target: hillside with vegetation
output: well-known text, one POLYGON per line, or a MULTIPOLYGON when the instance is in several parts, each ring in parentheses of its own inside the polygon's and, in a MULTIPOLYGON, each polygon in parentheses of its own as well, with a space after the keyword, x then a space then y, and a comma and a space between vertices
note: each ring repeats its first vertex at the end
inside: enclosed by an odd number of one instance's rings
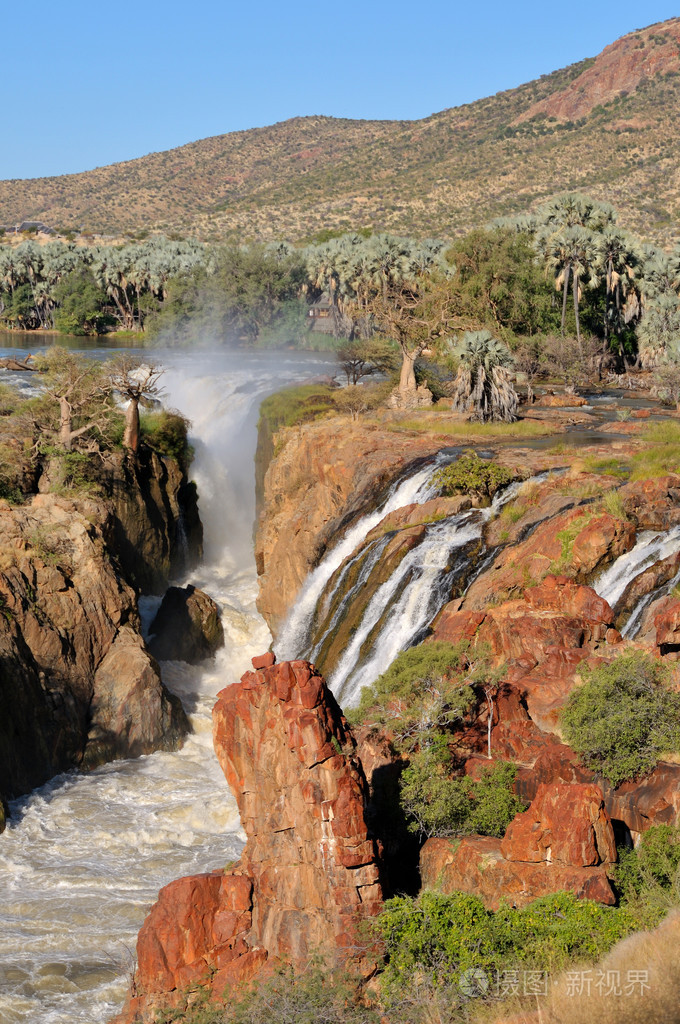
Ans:
POLYGON ((593 197, 615 203, 629 227, 656 239, 668 238, 680 209, 680 18, 626 35, 596 56, 511 90, 416 121, 356 121, 322 117, 299 117, 268 127, 217 136, 164 152, 70 176, 0 182, 0 226, 38 219, 58 229, 114 235, 150 230, 196 235, 205 240, 248 241, 287 237, 291 241, 314 238, 323 232, 363 229, 452 238, 474 224, 529 208, 560 191, 587 190, 593 197))

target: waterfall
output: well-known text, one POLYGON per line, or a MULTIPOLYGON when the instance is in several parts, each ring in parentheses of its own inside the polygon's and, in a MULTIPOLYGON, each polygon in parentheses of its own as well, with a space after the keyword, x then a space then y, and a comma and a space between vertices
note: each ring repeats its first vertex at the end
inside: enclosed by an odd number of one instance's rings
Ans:
POLYGON ((300 657, 302 652, 308 649, 308 638, 311 624, 314 618, 318 602, 332 576, 342 563, 364 540, 370 531, 389 513, 410 504, 422 504, 434 494, 431 478, 434 468, 444 463, 447 459, 439 458, 393 486, 386 500, 380 507, 363 517, 345 533, 339 543, 330 550, 308 577, 280 633, 275 649, 278 660, 288 660, 300 657))
MULTIPOLYGON (((378 590, 366 608, 360 625, 328 683, 343 707, 357 703, 362 687, 373 681, 431 620, 439 609, 441 598, 452 588, 443 586, 444 579, 451 577, 450 560, 454 551, 481 537, 484 519, 478 510, 461 514, 429 528, 426 539, 404 557, 396 570, 378 590), (370 653, 366 654, 365 644, 371 638, 370 653)), ((456 568, 462 568, 466 562, 464 558, 456 568)))
MULTIPOLYGON (((191 439, 197 453, 192 473, 198 484, 200 510, 205 532, 205 560, 187 580, 205 589, 221 605, 226 644, 213 663, 195 667, 168 661, 161 666, 165 683, 182 698, 193 728, 181 751, 113 762, 85 775, 75 771, 57 777, 29 795, 13 801, 7 830, 0 838, 0 962, 0 1020, 5 1024, 104 1024, 122 1005, 137 932, 160 887, 179 876, 220 868, 239 856, 243 839, 236 805, 212 749, 211 712, 218 689, 236 681, 249 666, 250 657, 268 648, 271 635, 255 608, 257 582, 252 547, 254 500, 253 466, 257 411, 261 397, 287 384, 328 370, 328 361, 296 354, 175 352, 157 354, 168 370, 164 380, 171 403, 192 419, 191 439)), ((147 626, 158 600, 141 601, 147 626)))
MULTIPOLYGON (((593 585, 597 594, 608 602, 613 609, 633 580, 656 562, 680 552, 680 526, 675 526, 665 532, 644 531, 638 535, 636 543, 632 549, 617 558, 610 567, 603 572, 593 585)), ((622 630, 623 635, 632 638, 637 632, 645 609, 655 598, 670 590, 679 581, 675 578, 641 598, 629 617, 622 630)))
MULTIPOLYGON (((480 548, 485 523, 498 514, 502 507, 516 496, 521 485, 518 481, 499 493, 488 508, 470 510, 427 525, 424 540, 406 554, 390 577, 378 586, 363 612, 362 617, 335 667, 328 674, 329 685, 343 706, 350 706, 358 700, 361 689, 385 670, 400 651, 419 641, 458 583, 464 582, 474 562, 481 558, 480 548)), ((280 658, 305 657, 323 662, 322 651, 373 574, 381 571, 381 559, 392 533, 361 547, 367 536, 389 512, 413 503, 423 503, 435 494, 431 481, 434 466, 430 465, 395 485, 383 505, 360 519, 325 557, 309 577, 284 627, 276 651, 280 658), (360 567, 356 578, 350 586, 346 585, 352 569, 360 562, 360 567), (313 639, 313 628, 320 630, 313 639)), ((533 478, 539 483, 546 474, 533 478)), ((443 455, 435 465, 443 464, 443 455)))

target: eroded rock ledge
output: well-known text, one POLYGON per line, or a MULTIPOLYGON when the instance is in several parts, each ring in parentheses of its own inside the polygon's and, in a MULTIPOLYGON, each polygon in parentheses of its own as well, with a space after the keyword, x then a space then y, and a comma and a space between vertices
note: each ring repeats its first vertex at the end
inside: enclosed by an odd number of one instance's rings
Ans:
POLYGON ((247 842, 240 862, 231 870, 181 879, 164 888, 140 931, 137 948, 138 962, 133 991, 117 1024, 154 1021, 158 1007, 183 1007, 196 984, 207 988, 213 1000, 227 999, 232 988, 283 962, 302 966, 316 953, 330 965, 352 962, 367 973, 374 969, 373 955, 358 927, 380 909, 382 901, 378 847, 368 831, 365 818, 367 786, 352 734, 331 692, 310 663, 299 661, 274 665, 272 655, 254 660, 255 670, 221 692, 213 713, 215 750, 239 807, 247 842))
POLYGON ((202 538, 195 493, 176 461, 143 447, 137 460, 121 455, 102 467, 98 491, 67 496, 49 492, 49 481, 43 476, 38 485, 41 490, 19 506, 0 500, 0 799, 16 798, 63 770, 76 766, 91 767, 117 757, 131 757, 161 749, 177 749, 189 725, 180 701, 164 689, 157 664, 141 637, 136 588, 158 589, 167 585, 167 575, 181 560, 188 566, 200 556, 202 538))

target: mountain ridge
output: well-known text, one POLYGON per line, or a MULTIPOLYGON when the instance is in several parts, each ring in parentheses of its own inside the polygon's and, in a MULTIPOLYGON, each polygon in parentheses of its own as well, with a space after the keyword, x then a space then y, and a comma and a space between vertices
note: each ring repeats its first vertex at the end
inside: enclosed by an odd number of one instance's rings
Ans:
POLYGON ((680 212, 680 17, 622 36, 599 54, 509 90, 417 120, 357 120, 311 115, 195 141, 180 147, 66 176, 0 181, 0 223, 40 220, 57 227, 114 235, 144 230, 197 235, 202 239, 237 241, 311 238, 321 231, 359 228, 448 237, 498 216, 522 211, 560 191, 585 190, 620 207, 623 222, 647 235, 667 239, 680 212))

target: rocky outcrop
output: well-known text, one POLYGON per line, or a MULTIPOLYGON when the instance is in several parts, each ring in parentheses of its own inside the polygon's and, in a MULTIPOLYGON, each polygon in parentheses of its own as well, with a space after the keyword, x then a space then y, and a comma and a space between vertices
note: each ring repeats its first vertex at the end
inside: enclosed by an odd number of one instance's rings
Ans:
POLYGON ((582 583, 589 581, 596 572, 633 547, 635 540, 635 528, 632 523, 604 512, 599 512, 588 506, 580 506, 563 512, 539 523, 526 539, 501 550, 488 571, 482 574, 467 590, 462 606, 467 609, 480 609, 489 603, 517 596, 550 574, 557 573, 573 577, 582 583))
POLYGON ((493 837, 472 836, 456 841, 445 839, 428 839, 421 851, 420 869, 423 886, 447 893, 460 891, 473 893, 481 898, 489 910, 496 910, 504 901, 512 906, 523 906, 535 899, 562 890, 571 891, 580 898, 591 899, 612 906, 616 901, 604 867, 576 867, 560 864, 534 863, 506 859, 501 852, 501 840, 493 837))
POLYGON ((579 665, 588 658, 612 658, 621 642, 620 634, 613 628, 613 613, 608 604, 589 587, 577 584, 563 576, 550 576, 539 585, 527 589, 521 599, 508 601, 479 611, 460 609, 460 601, 452 602, 444 608, 434 627, 433 639, 455 643, 465 640, 488 646, 494 662, 506 668, 505 680, 519 692, 532 721, 545 732, 555 732, 558 727, 559 712, 575 684, 579 665))
POLYGON ((351 962, 365 971, 374 970, 374 955, 360 935, 359 924, 379 911, 382 900, 377 847, 366 826, 367 785, 350 730, 329 690, 312 665, 301 661, 275 665, 271 655, 253 661, 260 666, 220 693, 213 713, 215 750, 238 803, 247 842, 240 862, 232 871, 181 879, 162 890, 140 933, 134 991, 120 1021, 153 1021, 158 1006, 181 1005, 187 984, 201 982, 213 1000, 226 999, 234 987, 280 961, 302 967, 312 955, 320 955, 329 966, 351 962))
POLYGON ((141 638, 135 593, 120 572, 105 542, 106 509, 98 501, 87 499, 72 500, 50 494, 38 494, 28 504, 14 507, 0 501, 0 602, 3 612, 3 658, 6 669, 2 700, 9 718, 0 756, 13 766, 1 776, 4 796, 17 796, 62 770, 84 762, 90 766, 113 756, 130 756, 155 749, 174 749, 189 726, 180 704, 162 687, 156 663, 146 654, 141 638))
POLYGON ((629 517, 633 519, 639 529, 666 530, 680 522, 680 475, 668 474, 664 476, 632 482, 621 488, 620 493, 625 511, 629 517))
POLYGON ((606 868, 616 860, 616 849, 612 825, 605 809, 602 791, 595 784, 556 784, 540 785, 531 806, 511 822, 503 838, 471 836, 457 842, 439 839, 428 840, 422 848, 420 866, 423 885, 446 892, 458 891, 473 892, 481 897, 489 908, 496 909, 504 899, 518 906, 544 895, 564 889, 572 891, 578 896, 613 905, 615 898, 607 877, 606 868))
POLYGON ((525 812, 518 814, 510 824, 501 843, 501 852, 506 859, 539 863, 559 863, 577 867, 586 867, 614 863, 617 859, 613 828, 604 807, 603 793, 599 787, 591 783, 577 784, 552 783, 540 785, 531 806, 525 812))
POLYGON ((680 19, 675 18, 660 24, 628 34, 607 47, 576 77, 563 89, 533 104, 518 117, 514 123, 521 123, 535 118, 546 117, 564 121, 574 121, 586 116, 597 106, 603 106, 619 98, 635 92, 638 87, 652 78, 680 72, 679 46, 680 42, 680 19))
POLYGON ((150 627, 151 639, 149 645, 151 653, 160 660, 181 660, 190 664, 195 664, 213 656, 224 644, 224 632, 217 604, 204 592, 190 585, 183 588, 171 587, 166 592, 160 607, 150 627))
POLYGON ((109 513, 106 523, 106 537, 110 548, 120 563, 126 579, 144 593, 162 593, 169 579, 183 573, 199 561, 202 554, 202 527, 198 512, 196 488, 174 458, 164 457, 145 445, 141 445, 135 458, 120 454, 99 470, 96 478, 106 494, 109 513))
POLYGON ((259 503, 262 510, 258 521, 255 548, 259 585, 258 608, 275 633, 284 620, 309 571, 318 563, 328 545, 359 515, 376 506, 390 484, 419 459, 432 455, 441 448, 441 439, 432 436, 407 438, 376 427, 333 421, 309 424, 282 430, 277 436, 278 454, 270 463, 264 477, 264 492, 259 503))

